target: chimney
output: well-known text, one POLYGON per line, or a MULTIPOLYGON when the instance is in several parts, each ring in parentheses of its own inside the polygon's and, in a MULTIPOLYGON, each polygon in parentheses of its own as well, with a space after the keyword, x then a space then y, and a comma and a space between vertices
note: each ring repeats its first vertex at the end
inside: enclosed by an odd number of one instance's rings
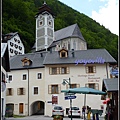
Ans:
POLYGON ((74 49, 72 49, 72 57, 74 57, 74 49))
POLYGON ((41 57, 43 57, 43 53, 39 53, 41 54, 41 57))
POLYGON ((52 53, 52 48, 50 48, 50 53, 52 53))

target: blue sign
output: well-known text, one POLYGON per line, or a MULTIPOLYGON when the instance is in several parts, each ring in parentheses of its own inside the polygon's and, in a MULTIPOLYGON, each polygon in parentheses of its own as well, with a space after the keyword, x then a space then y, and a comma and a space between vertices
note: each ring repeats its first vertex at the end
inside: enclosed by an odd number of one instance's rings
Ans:
POLYGON ((75 96, 65 96, 65 100, 71 99, 75 99, 77 97, 75 96))

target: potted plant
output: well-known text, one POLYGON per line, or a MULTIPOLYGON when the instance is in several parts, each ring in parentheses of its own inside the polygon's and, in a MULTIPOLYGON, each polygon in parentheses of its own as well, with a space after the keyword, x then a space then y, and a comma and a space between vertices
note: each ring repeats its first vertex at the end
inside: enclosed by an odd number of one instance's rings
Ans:
POLYGON ((59 115, 55 115, 53 119, 54 120, 63 120, 63 117, 59 115))

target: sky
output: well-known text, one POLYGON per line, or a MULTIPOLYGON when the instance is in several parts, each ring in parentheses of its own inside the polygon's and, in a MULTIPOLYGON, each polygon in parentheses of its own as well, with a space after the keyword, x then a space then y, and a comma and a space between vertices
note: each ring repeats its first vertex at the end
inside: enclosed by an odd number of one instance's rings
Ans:
POLYGON ((113 33, 117 35, 119 35, 119 0, 58 0, 61 2, 72 8, 77 11, 86 15, 102 25, 106 28, 110 30, 113 33))

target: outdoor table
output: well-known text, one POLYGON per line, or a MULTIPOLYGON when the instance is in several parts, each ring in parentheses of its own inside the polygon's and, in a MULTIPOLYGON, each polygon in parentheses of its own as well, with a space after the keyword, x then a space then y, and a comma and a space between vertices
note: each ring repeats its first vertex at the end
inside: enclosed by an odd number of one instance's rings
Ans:
POLYGON ((95 120, 95 116, 96 116, 96 120, 99 120, 99 114, 101 116, 103 112, 103 110, 93 109, 89 110, 91 111, 93 118, 93 120, 95 120))

